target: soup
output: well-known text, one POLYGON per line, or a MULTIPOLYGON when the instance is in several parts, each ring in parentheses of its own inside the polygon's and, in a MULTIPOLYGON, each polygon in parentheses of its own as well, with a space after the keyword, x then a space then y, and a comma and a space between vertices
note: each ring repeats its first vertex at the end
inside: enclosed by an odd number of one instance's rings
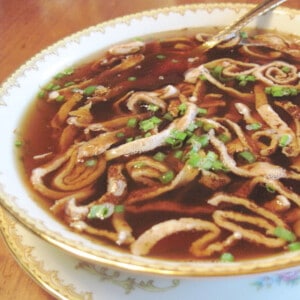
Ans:
POLYGON ((22 125, 21 142, 22 162, 31 188, 55 216, 79 233, 93 236, 134 254, 179 259, 218 259, 230 261, 300 249, 300 157, 300 131, 299 84, 300 42, 296 37, 267 32, 244 32, 205 54, 200 54, 198 48, 211 34, 200 30, 196 33, 181 31, 153 39, 149 37, 114 46, 91 61, 64 70, 54 76, 50 83, 41 89, 35 102, 22 125))

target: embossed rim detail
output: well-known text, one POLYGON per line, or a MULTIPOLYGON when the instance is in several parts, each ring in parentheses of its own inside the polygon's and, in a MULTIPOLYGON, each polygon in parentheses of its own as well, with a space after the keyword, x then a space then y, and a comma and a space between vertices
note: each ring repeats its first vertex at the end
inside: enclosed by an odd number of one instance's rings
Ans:
MULTIPOLYGON (((66 231, 70 235, 68 239, 56 230, 49 230, 42 220, 34 221, 27 212, 16 205, 16 197, 7 193, 5 187, 0 180, 0 203, 21 222, 25 226, 43 239, 73 255, 94 263, 98 263, 113 267, 147 273, 176 276, 175 275, 192 277, 195 276, 214 276, 248 274, 262 272, 289 267, 300 263, 300 254, 294 253, 288 253, 276 256, 266 259, 260 259, 244 262, 238 262, 229 264, 219 263, 194 262, 178 263, 174 262, 157 260, 149 258, 138 258, 132 255, 126 254, 122 254, 109 250, 104 247, 95 249, 88 248, 82 240, 78 242, 74 237, 74 233, 66 231)), ((76 33, 58 42, 44 50, 29 60, 14 73, 7 80, 0 89, 0 110, 2 105, 6 105, 4 98, 9 98, 10 93, 20 86, 20 80, 26 76, 26 72, 39 68, 38 63, 44 62, 50 54, 55 54, 67 47, 69 43, 80 43, 80 39, 91 35, 98 32, 104 33, 108 30, 114 30, 121 24, 130 28, 133 21, 141 21, 148 18, 153 22, 162 15, 167 18, 174 14, 179 17, 184 16, 189 13, 204 12, 211 14, 221 12, 225 15, 224 11, 228 11, 236 13, 240 12, 253 6, 248 4, 240 4, 220 3, 218 4, 209 4, 189 5, 166 8, 148 11, 115 19, 86 29, 76 33)), ((275 16, 286 16, 292 21, 299 16, 299 11, 285 8, 281 8, 276 10, 275 16)), ((182 28, 177 26, 178 29, 182 28)))
POLYGON ((46 270, 45 267, 44 262, 35 257, 32 252, 35 248, 25 245, 22 240, 22 236, 18 235, 17 228, 18 224, 15 219, 1 208, 0 209, 0 230, 7 246, 15 259, 22 268, 36 283, 55 297, 59 299, 74 299, 91 300, 92 298, 89 292, 85 292, 77 293, 74 286, 64 285, 61 277, 60 279, 55 270, 46 270))

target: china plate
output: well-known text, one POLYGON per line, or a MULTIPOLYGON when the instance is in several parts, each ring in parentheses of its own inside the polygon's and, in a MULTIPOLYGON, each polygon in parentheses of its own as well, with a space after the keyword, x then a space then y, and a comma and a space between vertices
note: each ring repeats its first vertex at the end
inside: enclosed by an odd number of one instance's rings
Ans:
POLYGON ((135 275, 128 272, 115 270, 86 262, 69 255, 44 241, 28 230, 2 209, 0 209, 0 229, 7 244, 16 260, 31 277, 43 288, 58 299, 71 300, 91 300, 95 299, 116 300, 125 298, 129 300, 151 299, 162 296, 164 300, 172 300, 183 299, 188 295, 189 300, 198 299, 201 294, 201 299, 220 300, 220 291, 222 291, 222 300, 229 300, 236 299, 237 292, 243 294, 243 300, 259 300, 274 299, 278 300, 291 299, 297 299, 300 289, 300 268, 294 268, 281 272, 273 272, 262 275, 247 275, 236 277, 233 286, 231 277, 199 278, 183 279, 179 277, 169 278, 154 277, 150 275, 135 275))
MULTIPOLYGON (((209 26, 223 26, 242 15, 252 7, 252 5, 228 3, 224 4, 204 4, 183 6, 145 12, 113 20, 87 29, 62 40, 38 54, 26 63, 8 79, 0 90, 0 131, 1 141, 0 172, 0 203, 25 226, 52 244, 87 261, 100 263, 111 267, 115 267, 148 273, 152 273, 168 275, 182 275, 186 276, 238 274, 259 272, 292 266, 300 263, 300 253, 293 252, 262 260, 254 260, 241 263, 235 262, 229 265, 225 263, 214 264, 202 262, 191 262, 181 263, 169 261, 160 261, 119 252, 106 247, 72 231, 58 221, 35 202, 25 188, 18 169, 14 150, 14 141, 19 138, 17 129, 24 112, 40 87, 46 84, 55 74, 76 62, 116 43, 157 32, 186 28, 209 26)), ((295 28, 300 28, 300 11, 280 8, 265 16, 256 20, 249 27, 267 28, 287 32, 294 32, 295 28)))

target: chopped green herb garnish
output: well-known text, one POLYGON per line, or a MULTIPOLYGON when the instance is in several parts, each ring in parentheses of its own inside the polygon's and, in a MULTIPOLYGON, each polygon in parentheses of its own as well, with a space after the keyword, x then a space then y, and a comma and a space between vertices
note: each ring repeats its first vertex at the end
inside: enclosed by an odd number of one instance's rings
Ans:
POLYGON ((196 125, 200 128, 203 127, 204 123, 202 120, 197 120, 195 121, 196 125))
POLYGON ((187 137, 187 133, 183 131, 175 130, 173 130, 172 133, 172 137, 178 140, 184 141, 186 138, 187 137))
POLYGON ((228 172, 228 168, 225 167, 223 163, 219 160, 214 160, 216 161, 213 161, 211 169, 214 171, 219 171, 228 172))
POLYGON ((249 163, 252 163, 256 161, 256 158, 254 154, 249 151, 241 151, 243 152, 239 152, 239 157, 243 158, 245 160, 249 163))
POLYGON ((243 75, 239 75, 234 78, 239 82, 240 87, 241 86, 246 86, 248 82, 254 82, 256 81, 256 77, 253 75, 247 75, 241 74, 243 75))
POLYGON ((181 150, 177 150, 173 155, 174 157, 181 160, 183 156, 183 151, 181 150))
POLYGON ((141 168, 145 166, 145 163, 143 162, 136 162, 133 166, 133 168, 137 169, 141 168))
POLYGON ((255 123, 254 123, 246 125, 246 129, 248 130, 252 130, 254 131, 259 130, 262 126, 262 124, 258 122, 257 122, 255 123))
POLYGON ((200 108, 199 106, 197 113, 198 115, 202 116, 207 114, 208 112, 208 110, 204 108, 200 108))
POLYGON ((137 126, 137 122, 138 122, 137 118, 131 118, 129 119, 128 119, 127 123, 127 127, 134 128, 137 126))
POLYGON ((300 242, 294 242, 292 243, 291 243, 287 246, 289 251, 299 251, 300 249, 300 242))
POLYGON ((61 72, 57 74, 53 77, 56 79, 59 79, 64 77, 65 75, 61 72))
POLYGON ((132 137, 130 137, 126 139, 127 144, 129 142, 131 142, 135 139, 132 137))
POLYGON ((214 129, 214 125, 206 122, 207 123, 204 123, 202 127, 204 131, 208 132, 209 131, 212 129, 214 129))
POLYGON ((296 237, 294 233, 287 229, 282 227, 276 227, 274 231, 274 235, 288 242, 294 242, 296 239, 296 237))
POLYGON ((162 182, 160 183, 166 184, 170 183, 174 178, 175 176, 173 171, 171 170, 170 170, 166 172, 159 177, 159 180, 162 182))
POLYGON ((214 163, 216 162, 220 162, 218 160, 218 156, 215 152, 211 151, 208 151, 207 156, 206 154, 206 159, 209 160, 214 163))
POLYGON ((126 79, 129 81, 136 81, 137 79, 137 77, 133 76, 131 76, 126 79))
POLYGON ((192 148, 197 151, 201 148, 202 148, 206 147, 209 143, 209 136, 206 134, 200 136, 194 135, 191 136, 187 143, 192 145, 192 148))
POLYGON ((265 93, 274 97, 294 96, 298 95, 299 91, 297 88, 284 86, 272 86, 270 87, 266 87, 265 89, 265 93))
POLYGON ((215 78, 220 79, 218 78, 222 77, 222 74, 224 67, 220 66, 217 66, 213 68, 211 72, 211 73, 215 78))
POLYGON ((56 84, 57 85, 53 85, 51 89, 53 91, 58 90, 62 87, 60 85, 56 84))
POLYGON ((172 137, 167 137, 169 138, 166 138, 165 142, 170 145, 171 145, 173 149, 178 149, 182 147, 183 145, 183 141, 179 140, 176 140, 176 139, 172 137))
POLYGON ((157 58, 161 60, 165 59, 166 57, 166 56, 162 54, 160 54, 156 55, 157 58))
POLYGON ((55 98, 55 101, 60 102, 64 101, 65 97, 63 95, 59 95, 59 96, 55 98))
POLYGON ((117 213, 123 213, 125 209, 124 206, 125 205, 115 205, 114 208, 114 212, 117 213))
POLYGON ((135 36, 134 41, 143 41, 145 40, 141 37, 136 37, 135 36))
POLYGON ((187 128, 188 133, 189 132, 193 132, 195 129, 199 128, 199 126, 196 122, 192 122, 192 124, 191 122, 187 128))
POLYGON ((147 106, 147 110, 150 111, 155 112, 159 110, 159 106, 158 106, 154 104, 148 104, 147 106))
POLYGON ((205 155, 200 155, 198 152, 192 151, 189 153, 189 157, 187 163, 191 166, 195 168, 198 168, 206 170, 212 170, 210 169, 217 171, 221 170, 225 170, 225 168, 223 164, 218 160, 218 156, 215 152, 211 151, 210 151, 205 155))
POLYGON ((208 151, 207 156, 206 154, 205 158, 202 168, 203 166, 203 168, 208 170, 213 168, 214 164, 218 161, 218 156, 215 152, 211 151, 208 151))
POLYGON ((248 33, 243 31, 240 32, 240 37, 243 39, 247 39, 248 37, 248 33))
POLYGON ((182 115, 186 112, 187 108, 187 104, 185 103, 181 103, 178 107, 179 113, 182 115))
POLYGON ((157 160, 155 161, 163 162, 165 159, 167 155, 162 152, 157 152, 153 157, 153 159, 157 160))
POLYGON ((70 75, 74 73, 74 69, 72 68, 68 68, 62 72, 64 73, 62 74, 69 75, 70 75))
POLYGON ((125 137, 125 136, 124 132, 120 132, 116 133, 116 135, 117 138, 121 138, 125 137))
POLYGON ((112 203, 102 203, 104 204, 95 205, 91 207, 87 217, 89 218, 87 219, 99 219, 103 220, 106 219, 111 216, 114 212, 115 207, 114 206, 112 203))
POLYGON ((202 81, 206 81, 207 79, 205 75, 203 74, 202 73, 199 77, 200 80, 202 81))
POLYGON ((14 144, 16 147, 21 147, 23 145, 22 141, 18 140, 16 140, 14 144))
POLYGON ((47 91, 52 91, 54 86, 56 85, 54 83, 50 83, 46 85, 45 88, 47 91))
POLYGON ((38 98, 44 98, 46 94, 45 90, 40 90, 38 94, 38 98))
POLYGON ((163 121, 161 119, 155 116, 151 117, 151 118, 141 121, 139 124, 140 129, 146 132, 153 129, 158 125, 163 121))
POLYGON ((265 186, 267 191, 270 193, 275 193, 276 190, 274 189, 275 188, 270 185, 270 184, 266 184, 266 186, 265 186))
POLYGON ((226 144, 227 143, 231 140, 230 136, 226 134, 220 134, 219 136, 218 134, 218 139, 224 143, 226 144))
POLYGON ((74 73, 74 69, 73 68, 69 68, 65 70, 62 72, 60 72, 53 77, 56 79, 60 79, 68 75, 70 75, 74 73))
POLYGON ((231 253, 225 252, 227 253, 223 253, 220 257, 220 261, 225 262, 232 262, 234 261, 234 257, 231 253))
POLYGON ((83 94, 86 96, 91 96, 95 91, 97 87, 97 86, 92 85, 94 86, 90 86, 86 87, 83 91, 83 94))
POLYGON ((56 79, 60 79, 68 75, 70 75, 74 73, 74 69, 73 68, 69 68, 65 70, 62 72, 60 72, 53 77, 56 79))
POLYGON ((282 147, 286 147, 292 140, 291 136, 289 135, 282 135, 279 140, 279 146, 282 147))
POLYGON ((177 130, 173 130, 168 138, 166 138, 165 142, 170 145, 171 145, 173 149, 177 149, 181 147, 182 146, 184 141, 188 135, 186 132, 177 130))
POLYGON ((85 161, 85 166, 89 167, 93 167, 97 165, 97 159, 95 158, 91 158, 85 161))
POLYGON ((171 113, 168 112, 164 114, 163 119, 167 120, 168 121, 172 121, 174 118, 171 113))
POLYGON ((64 87, 68 87, 73 85, 76 83, 72 81, 70 82, 66 82, 64 85, 64 87))
POLYGON ((224 82, 231 80, 231 78, 227 78, 223 77, 222 72, 223 74, 224 67, 219 65, 215 67, 210 71, 212 75, 212 76, 219 80, 219 81, 224 82))
POLYGON ((189 154, 189 158, 187 162, 191 167, 196 168, 200 167, 201 161, 204 159, 196 152, 192 152, 189 154))
POLYGON ((289 73, 291 70, 291 68, 287 66, 284 66, 280 69, 285 73, 289 73))

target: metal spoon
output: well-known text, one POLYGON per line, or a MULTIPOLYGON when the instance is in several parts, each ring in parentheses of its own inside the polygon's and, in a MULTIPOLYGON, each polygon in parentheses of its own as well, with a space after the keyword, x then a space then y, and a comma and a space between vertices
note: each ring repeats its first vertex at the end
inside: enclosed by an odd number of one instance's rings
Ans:
POLYGON ((203 43, 199 48, 202 53, 206 52, 214 47, 220 43, 224 41, 234 37, 242 28, 250 22, 256 17, 260 16, 272 10, 287 0, 265 0, 257 5, 238 20, 232 24, 226 27, 216 35, 213 36, 203 43))

